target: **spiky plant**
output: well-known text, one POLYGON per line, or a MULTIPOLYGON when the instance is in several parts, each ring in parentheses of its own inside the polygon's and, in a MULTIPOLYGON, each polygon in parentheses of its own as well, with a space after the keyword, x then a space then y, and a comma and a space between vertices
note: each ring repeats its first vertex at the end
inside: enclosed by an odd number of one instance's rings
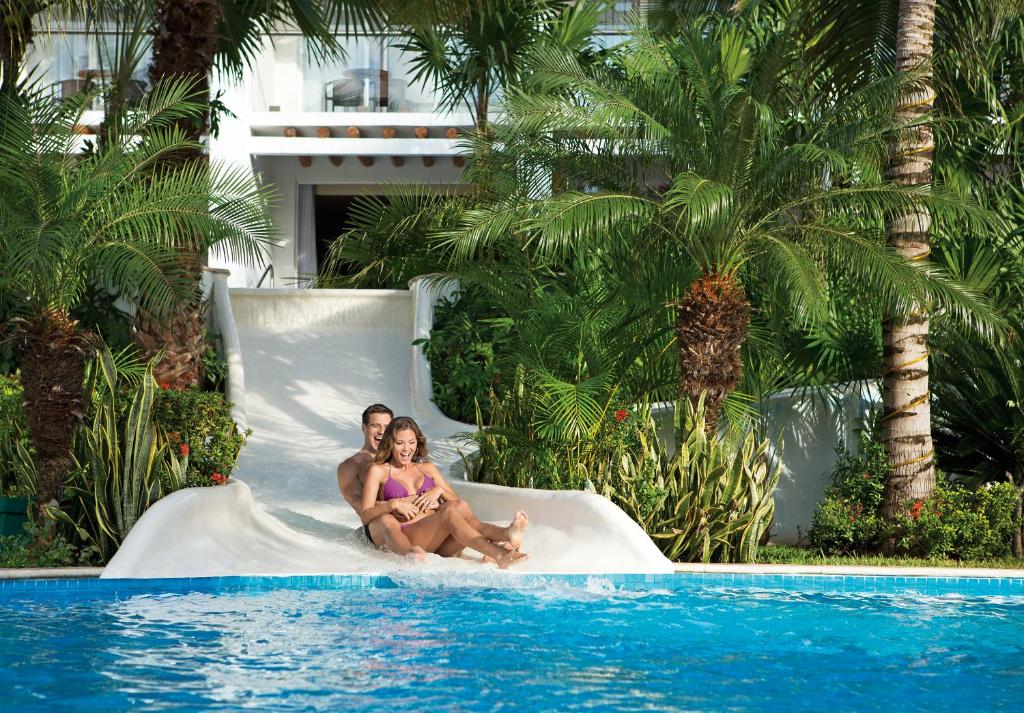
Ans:
POLYGON ((47 98, 0 99, 6 120, 0 130, 0 264, 0 289, 17 316, 10 326, 17 349, 32 442, 35 449, 41 506, 57 496, 69 469, 71 438, 85 411, 82 387, 85 362, 95 350, 93 335, 81 328, 69 315, 90 285, 96 285, 156 314, 166 314, 191 290, 192 280, 183 272, 179 252, 183 235, 191 236, 188 246, 193 252, 218 245, 245 261, 259 261, 261 244, 272 234, 265 210, 266 192, 241 173, 220 171, 200 162, 185 163, 173 171, 158 170, 164 157, 194 146, 173 126, 182 119, 198 115, 200 108, 184 100, 193 90, 186 82, 157 85, 140 108, 125 119, 124 130, 96 152, 81 154, 80 136, 73 129, 92 96, 58 104, 47 98))

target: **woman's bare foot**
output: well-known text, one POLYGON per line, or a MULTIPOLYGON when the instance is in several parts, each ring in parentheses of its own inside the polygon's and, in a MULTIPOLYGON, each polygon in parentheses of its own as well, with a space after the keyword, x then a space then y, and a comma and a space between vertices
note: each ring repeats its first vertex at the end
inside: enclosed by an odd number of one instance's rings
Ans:
POLYGON ((498 558, 496 564, 501 569, 506 569, 527 559, 528 555, 517 550, 510 550, 504 555, 498 558))
POLYGON ((529 524, 527 514, 523 511, 518 511, 510 524, 507 528, 507 542, 512 550, 518 549, 522 542, 526 530, 529 524))

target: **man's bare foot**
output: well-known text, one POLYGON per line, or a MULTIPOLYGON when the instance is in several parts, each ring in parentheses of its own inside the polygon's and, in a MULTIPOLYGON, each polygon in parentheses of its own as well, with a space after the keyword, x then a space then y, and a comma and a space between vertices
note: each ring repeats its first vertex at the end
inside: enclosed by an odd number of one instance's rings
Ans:
POLYGON ((518 549, 522 542, 526 530, 529 524, 527 514, 523 511, 518 511, 510 524, 507 528, 507 540, 508 544, 512 550, 518 549))
POLYGON ((511 550, 499 558, 496 563, 500 569, 506 569, 527 559, 528 555, 517 550, 511 550))
MULTIPOLYGON (((493 564, 497 564, 499 562, 495 558, 485 554, 482 558, 483 563, 493 564)), ((509 543, 505 542, 497 542, 493 543, 504 549, 508 551, 512 551, 517 548, 512 547, 509 543)))
POLYGON ((427 557, 427 552, 418 546, 414 546, 409 552, 404 555, 405 556, 412 559, 416 562, 421 563, 425 561, 427 557))

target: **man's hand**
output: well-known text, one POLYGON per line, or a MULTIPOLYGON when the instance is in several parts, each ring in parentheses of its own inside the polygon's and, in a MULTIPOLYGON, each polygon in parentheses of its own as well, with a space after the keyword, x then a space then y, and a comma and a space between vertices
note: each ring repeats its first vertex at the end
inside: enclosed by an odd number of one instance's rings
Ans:
POLYGON ((436 486, 415 497, 413 504, 422 512, 427 512, 435 510, 439 507, 440 499, 444 494, 443 488, 436 486))
POLYGON ((420 514, 420 510, 408 500, 399 498, 389 501, 391 505, 391 511, 398 519, 407 521, 420 514))

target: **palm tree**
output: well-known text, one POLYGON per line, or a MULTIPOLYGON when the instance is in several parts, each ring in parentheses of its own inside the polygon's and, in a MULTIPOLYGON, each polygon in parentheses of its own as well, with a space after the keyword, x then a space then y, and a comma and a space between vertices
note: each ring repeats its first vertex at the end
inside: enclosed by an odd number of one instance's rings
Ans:
POLYGON ((19 80, 20 66, 26 50, 32 39, 32 17, 37 11, 36 3, 23 0, 5 0, 0 6, 0 72, 2 72, 2 86, 0 90, 5 94, 9 95, 15 92, 19 80))
MULTIPOLYGON (((882 438, 891 465, 881 514, 890 518, 903 511, 911 500, 926 498, 934 490, 935 480, 928 381, 928 308, 925 300, 910 303, 907 309, 890 311, 883 322, 883 397, 882 438)), ((897 34, 896 71, 902 73, 915 72, 920 74, 916 88, 907 94, 897 109, 897 115, 909 127, 894 145, 889 177, 898 184, 909 187, 930 186, 935 145, 933 131, 926 121, 934 105, 931 68, 936 0, 901 0, 897 34)), ((897 214, 887 222, 888 244, 899 254, 911 261, 926 261, 931 251, 929 237, 931 214, 922 206, 914 210, 897 214)))
POLYGON ((70 451, 73 432, 87 408, 83 400, 84 366, 96 347, 95 336, 81 328, 69 315, 89 285, 96 285, 153 313, 164 315, 190 291, 193 278, 181 269, 182 236, 191 236, 186 247, 194 252, 218 245, 244 261, 259 261, 260 245, 271 233, 265 210, 266 194, 242 174, 212 169, 203 161, 189 161, 170 171, 161 168, 167 156, 197 148, 174 127, 178 122, 202 116, 202 107, 185 100, 195 89, 186 82, 157 84, 142 105, 123 120, 123 130, 98 150, 82 155, 74 127, 94 96, 88 94, 60 104, 41 97, 0 97, 0 109, 7 119, 0 131, 0 191, 5 196, 0 212, 0 291, 18 315, 9 325, 16 346, 32 444, 35 448, 40 508, 57 496, 71 466, 70 451))
POLYGON ((568 2, 564 0, 430 0, 426 2, 386 2, 387 23, 404 39, 396 46, 409 55, 414 80, 430 83, 440 95, 442 109, 453 110, 465 106, 472 114, 477 132, 486 133, 490 104, 496 93, 521 82, 531 48, 540 43, 553 44, 568 52, 592 52, 593 34, 607 3, 594 1, 568 2))
POLYGON ((929 294, 936 304, 965 319, 971 314, 990 326, 999 320, 982 301, 932 266, 913 264, 885 245, 881 222, 886 212, 914 213, 926 207, 976 223, 983 215, 945 192, 928 193, 882 180, 881 169, 895 124, 885 109, 906 86, 897 78, 872 84, 835 105, 830 113, 804 117, 797 132, 792 119, 777 111, 789 39, 781 34, 754 35, 735 22, 702 22, 674 40, 659 41, 640 30, 628 51, 611 64, 588 69, 563 53, 541 51, 530 75, 530 92, 512 92, 506 101, 510 125, 496 128, 494 142, 482 149, 473 177, 503 174, 519 191, 464 215, 461 227, 446 235, 455 263, 502 251, 527 249, 554 261, 603 250, 608 241, 625 241, 639 260, 667 243, 673 246, 676 262, 662 265, 683 279, 674 302, 680 395, 695 403, 705 393, 709 426, 713 428, 724 400, 739 382, 750 322, 749 291, 768 289, 800 323, 809 324, 825 318, 830 300, 830 275, 845 274, 891 307, 929 294), (571 189, 552 196, 537 192, 558 174, 571 189))
MULTIPOLYGON (((377 3, 367 0, 322 0, 311 2, 304 0, 152 0, 153 29, 151 79, 156 82, 173 77, 190 79, 195 87, 194 100, 204 108, 200 115, 181 122, 180 128, 191 143, 174 162, 206 160, 200 141, 209 129, 211 102, 209 80, 215 65, 237 75, 256 57, 266 36, 280 25, 297 27, 324 58, 343 55, 335 31, 352 27, 373 27, 380 24, 377 3)), ((205 349, 203 307, 198 288, 203 254, 188 254, 184 258, 195 277, 195 288, 170 316, 159 317, 141 309, 135 327, 136 341, 147 356, 164 354, 154 370, 158 381, 177 387, 198 383, 205 349)))

